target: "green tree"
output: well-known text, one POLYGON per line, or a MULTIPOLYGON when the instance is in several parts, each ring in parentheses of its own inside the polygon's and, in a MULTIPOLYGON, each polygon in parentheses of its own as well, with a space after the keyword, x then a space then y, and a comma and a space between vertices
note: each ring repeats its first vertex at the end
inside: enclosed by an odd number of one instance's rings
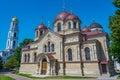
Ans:
POLYGON ((115 13, 115 15, 111 16, 109 20, 109 27, 111 31, 111 45, 110 49, 111 55, 115 57, 119 63, 120 61, 120 35, 119 37, 120 29, 120 0, 114 0, 113 3, 114 5, 117 9, 115 13))
POLYGON ((4 65, 4 68, 7 69, 12 69, 16 67, 17 65, 18 67, 18 62, 16 58, 13 56, 11 56, 4 65))
POLYGON ((2 70, 3 66, 2 61, 2 57, 0 55, 0 70, 2 70))

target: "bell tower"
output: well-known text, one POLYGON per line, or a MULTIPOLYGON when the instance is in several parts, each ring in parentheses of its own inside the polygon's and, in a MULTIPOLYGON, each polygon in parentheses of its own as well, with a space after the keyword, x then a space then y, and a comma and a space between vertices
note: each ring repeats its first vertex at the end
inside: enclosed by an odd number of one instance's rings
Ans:
POLYGON ((10 25, 10 28, 8 33, 8 37, 6 45, 6 50, 8 50, 8 51, 16 49, 18 41, 18 31, 19 33, 18 26, 18 20, 15 16, 14 19, 13 17, 10 25))

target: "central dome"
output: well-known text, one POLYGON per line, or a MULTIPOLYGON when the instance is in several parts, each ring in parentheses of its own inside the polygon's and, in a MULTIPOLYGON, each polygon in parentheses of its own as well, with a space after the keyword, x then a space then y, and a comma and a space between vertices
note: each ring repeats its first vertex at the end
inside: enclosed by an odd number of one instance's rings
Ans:
POLYGON ((95 22, 90 25, 90 29, 97 28, 104 28, 98 23, 95 22))
POLYGON ((56 16, 55 21, 58 20, 63 20, 69 15, 70 15, 68 12, 64 11, 62 12, 56 16))
POLYGON ((75 14, 71 14, 67 16, 66 19, 66 20, 70 20, 75 19, 79 20, 78 16, 74 15, 75 14))

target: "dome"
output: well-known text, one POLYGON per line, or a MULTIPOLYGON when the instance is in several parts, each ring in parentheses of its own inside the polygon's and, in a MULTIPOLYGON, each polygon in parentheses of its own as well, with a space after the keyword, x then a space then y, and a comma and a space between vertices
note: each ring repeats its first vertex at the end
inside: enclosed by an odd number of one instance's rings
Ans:
POLYGON ((47 29, 47 28, 44 24, 40 24, 36 29, 47 29))
POLYGON ((78 16, 74 15, 75 14, 71 14, 67 16, 66 19, 66 20, 70 20, 75 19, 79 20, 78 16))
POLYGON ((17 21, 19 20, 15 17, 11 19, 13 20, 11 21, 17 21))
POLYGON ((89 28, 85 27, 82 29, 82 32, 91 32, 91 30, 89 28))
POLYGON ((102 26, 98 23, 93 23, 90 25, 90 29, 95 28, 102 28, 102 26))
POLYGON ((56 16, 55 21, 60 19, 63 20, 70 14, 65 11, 63 12, 62 12, 56 16))

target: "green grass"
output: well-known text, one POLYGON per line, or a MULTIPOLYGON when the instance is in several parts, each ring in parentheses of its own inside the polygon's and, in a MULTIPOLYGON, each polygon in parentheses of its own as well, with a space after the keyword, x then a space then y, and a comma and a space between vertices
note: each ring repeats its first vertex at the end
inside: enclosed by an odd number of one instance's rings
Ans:
POLYGON ((97 79, 94 77, 88 77, 76 76, 53 76, 41 77, 35 77, 30 74, 16 74, 18 75, 30 78, 35 79, 97 79))
POLYGON ((2 74, 0 74, 0 80, 16 80, 12 78, 4 75, 2 74))

